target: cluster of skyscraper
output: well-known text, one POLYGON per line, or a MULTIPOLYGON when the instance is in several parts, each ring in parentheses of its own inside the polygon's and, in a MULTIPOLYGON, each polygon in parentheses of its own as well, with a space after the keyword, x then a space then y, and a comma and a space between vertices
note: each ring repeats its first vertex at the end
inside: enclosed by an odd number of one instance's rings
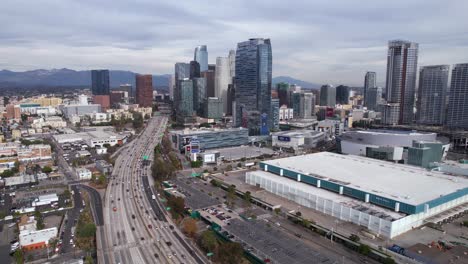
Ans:
POLYGON ((217 58, 217 65, 208 65, 208 53, 206 45, 202 45, 195 48, 194 56, 194 60, 188 63, 179 62, 175 64, 174 84, 170 86, 171 91, 170 94, 171 98, 174 102, 176 113, 176 118, 179 123, 191 123, 196 115, 214 119, 218 119, 222 118, 225 111, 223 97, 227 96, 226 92, 224 94, 220 91, 226 91, 227 91, 229 82, 229 71, 230 73, 229 64, 225 62, 226 58, 217 58))
MULTIPOLYGON (((91 70, 91 77, 92 85, 91 89, 93 97, 93 102, 96 104, 100 104, 104 110, 110 107, 112 94, 110 90, 110 81, 109 70, 91 70)), ((134 94, 131 85, 123 85, 120 87, 126 87, 130 97, 135 97, 135 101, 141 107, 152 107, 153 96, 152 75, 147 74, 147 75, 136 74, 135 78, 136 88, 136 94, 134 94)))
POLYGON ((196 47, 193 61, 186 63, 180 62, 175 64, 175 70, 174 83, 171 87, 176 114, 177 119, 179 123, 192 123, 195 115, 216 119, 232 115, 234 126, 241 126, 249 128, 251 135, 268 134, 274 125, 272 110, 279 108, 278 103, 272 102, 271 94, 272 76, 272 53, 270 40, 258 38, 239 43, 236 51, 231 50, 227 57, 217 57, 215 66, 208 64, 208 51, 205 45, 196 47))
POLYGON ((468 128, 468 64, 455 64, 452 70, 452 75, 449 92, 448 86, 450 65, 434 65, 421 67, 419 74, 419 86, 416 90, 418 52, 419 44, 402 40, 389 41, 387 61, 386 86, 384 100, 382 100, 382 89, 376 85, 376 72, 366 72, 364 87, 364 104, 369 109, 382 111, 382 123, 387 124, 412 124, 415 120, 417 124, 427 125, 444 125, 455 128, 468 128), (416 115, 413 113, 416 106, 416 115))

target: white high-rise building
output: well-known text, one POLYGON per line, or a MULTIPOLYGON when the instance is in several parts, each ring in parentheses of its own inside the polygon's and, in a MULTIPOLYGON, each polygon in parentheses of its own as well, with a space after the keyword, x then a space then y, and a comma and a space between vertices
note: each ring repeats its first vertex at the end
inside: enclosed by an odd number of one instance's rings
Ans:
POLYGON ((227 96, 228 86, 231 82, 230 71, 230 67, 229 58, 227 57, 217 57, 216 59, 215 82, 215 97, 216 97, 220 98, 223 104, 223 112, 226 113, 227 111, 227 96))
POLYGON ((86 95, 82 94, 80 95, 79 96, 79 105, 88 105, 88 97, 86 95))
MULTIPOLYGON (((386 88, 386 101, 393 105, 398 104, 398 113, 394 113, 398 116, 398 124, 412 124, 414 117, 415 97, 418 54, 418 44, 416 43, 402 40, 395 40, 389 42, 388 48, 387 63, 386 88)), ((384 118, 382 121, 385 124, 393 124, 394 120, 393 118, 388 120, 384 118)))
MULTIPOLYGON (((230 50, 229 52, 228 59, 229 57, 230 74, 231 80, 235 75, 235 60, 236 54, 235 50, 230 50)), ((232 80, 231 81, 232 83, 232 80)))

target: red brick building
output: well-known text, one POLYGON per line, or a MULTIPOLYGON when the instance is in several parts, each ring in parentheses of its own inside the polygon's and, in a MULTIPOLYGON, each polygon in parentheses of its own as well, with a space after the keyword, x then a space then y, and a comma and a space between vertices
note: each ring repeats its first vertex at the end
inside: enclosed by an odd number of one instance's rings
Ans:
POLYGON ((146 74, 148 75, 143 75, 137 74, 136 77, 136 102, 139 106, 140 107, 152 107, 153 95, 152 75, 146 74))
POLYGON ((98 104, 101 105, 101 108, 103 112, 108 109, 110 108, 110 96, 108 95, 95 95, 94 94, 93 99, 94 104, 98 104))

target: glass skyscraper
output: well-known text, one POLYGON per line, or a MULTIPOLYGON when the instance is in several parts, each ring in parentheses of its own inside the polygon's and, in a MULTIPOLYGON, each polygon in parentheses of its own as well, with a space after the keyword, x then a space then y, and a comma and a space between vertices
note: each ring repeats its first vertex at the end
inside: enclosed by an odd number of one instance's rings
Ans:
MULTIPOLYGON (((236 52, 235 85, 235 90, 236 112, 234 122, 235 126, 249 126, 249 124, 261 124, 266 117, 268 129, 272 129, 271 104, 272 61, 272 54, 271 43, 269 39, 258 38, 238 43, 236 52), (261 120, 250 120, 253 118, 261 118, 261 120)), ((250 133, 263 132, 266 130, 257 127, 249 128, 250 133)))
POLYGON ((336 103, 336 88, 333 86, 329 84, 325 85, 323 85, 320 90, 320 106, 324 106, 335 107, 336 103))
POLYGON ((201 72, 209 70, 208 69, 208 55, 207 46, 205 45, 200 45, 195 48, 194 56, 194 60, 198 62, 200 65, 200 70, 201 72))
POLYGON ((468 129, 468 63, 463 64, 456 64, 452 70, 451 82, 449 99, 447 115, 447 126, 455 128, 461 128, 468 129))
POLYGON ((374 72, 367 72, 365 76, 364 89, 363 93, 364 99, 364 106, 367 106, 367 94, 369 90, 370 89, 375 88, 377 87, 376 80, 376 73, 374 72))
POLYGON ((434 66, 425 66, 420 69, 419 80, 419 84, 417 106, 417 112, 416 119, 419 124, 430 125, 442 125, 446 110, 445 106, 449 72, 449 65, 436 65, 434 66))
POLYGON ((349 104, 350 90, 350 89, 348 86, 340 85, 336 87, 336 103, 343 105, 345 105, 349 104))
POLYGON ((215 97, 218 97, 222 101, 223 107, 223 113, 227 113, 227 99, 228 85, 231 83, 232 79, 230 76, 230 65, 228 57, 216 57, 215 84, 215 97))
MULTIPOLYGON (((412 124, 414 117, 414 110, 415 97, 418 54, 418 44, 416 43, 402 40, 389 41, 389 46, 387 60, 386 91, 386 97, 387 103, 394 104, 399 104, 398 120, 398 124, 412 124)), ((383 123, 388 125, 389 123, 384 118, 383 123)), ((395 117, 391 117, 392 123, 395 119, 395 117)))
POLYGON ((376 87, 374 88, 370 88, 367 90, 366 101, 367 101, 366 105, 368 110, 378 110, 378 105, 381 104, 382 100, 382 88, 380 87, 376 87))
POLYGON ((177 105, 176 106, 177 112, 176 110, 176 115, 178 123, 184 123, 193 116, 193 108, 194 110, 193 101, 193 92, 194 88, 193 81, 189 79, 179 80, 179 88, 180 86, 179 95, 179 101, 177 105))
POLYGON ((193 83, 193 109, 197 114, 201 116, 203 113, 204 105, 206 101, 207 98, 206 93, 207 88, 206 79, 202 77, 198 78, 196 78, 192 79, 193 83))
POLYGON ((91 71, 92 87, 92 94, 95 95, 110 95, 110 91, 109 70, 93 70, 91 71))
POLYGON ((196 61, 191 61, 190 64, 190 79, 197 78, 201 77, 200 64, 196 61))
POLYGON ((180 86, 180 81, 190 77, 190 64, 186 63, 180 63, 180 62, 175 64, 175 70, 174 79, 175 85, 173 93, 175 109, 178 110, 177 106, 178 106, 181 99, 180 94, 181 87, 180 86))

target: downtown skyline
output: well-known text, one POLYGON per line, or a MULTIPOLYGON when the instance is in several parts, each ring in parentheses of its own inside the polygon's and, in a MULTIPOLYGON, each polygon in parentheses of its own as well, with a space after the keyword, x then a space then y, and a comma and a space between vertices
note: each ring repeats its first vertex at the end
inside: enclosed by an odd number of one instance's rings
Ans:
POLYGON ((146 0, 134 5, 127 1, 115 1, 107 6, 96 6, 93 2, 83 1, 79 3, 53 3, 54 13, 45 15, 43 11, 51 9, 52 2, 45 1, 40 4, 28 3, 28 9, 21 9, 22 3, 5 3, 4 14, 0 19, 8 28, 0 33, 0 68, 20 71, 41 68, 71 68, 80 70, 98 68, 129 70, 143 73, 162 74, 171 73, 175 62, 193 59, 193 46, 208 45, 208 63, 214 64, 219 56, 224 57, 239 41, 253 37, 271 38, 273 51, 273 76, 285 75, 306 81, 320 83, 345 84, 355 86, 363 86, 362 77, 366 71, 376 71, 377 83, 381 86, 385 81, 387 41, 394 39, 407 39, 420 44, 419 66, 462 63, 468 60, 468 38, 464 31, 468 23, 463 18, 464 3, 439 3, 435 1, 417 1, 404 5, 397 1, 393 3, 377 3, 371 2, 355 5, 341 2, 323 3, 296 2, 288 5, 276 3, 252 3, 248 4, 227 2, 222 5, 210 5, 196 6, 194 2, 180 3, 154 3, 146 0), (254 10, 268 9, 256 18, 252 17, 254 10), (106 13, 109 21, 95 20, 106 13), (30 14, 25 10, 38 10, 37 14, 30 14), (226 6, 230 8, 219 9, 215 6, 226 6), (83 11, 69 13, 68 9, 83 11), (430 22, 424 17, 431 17, 430 22))

